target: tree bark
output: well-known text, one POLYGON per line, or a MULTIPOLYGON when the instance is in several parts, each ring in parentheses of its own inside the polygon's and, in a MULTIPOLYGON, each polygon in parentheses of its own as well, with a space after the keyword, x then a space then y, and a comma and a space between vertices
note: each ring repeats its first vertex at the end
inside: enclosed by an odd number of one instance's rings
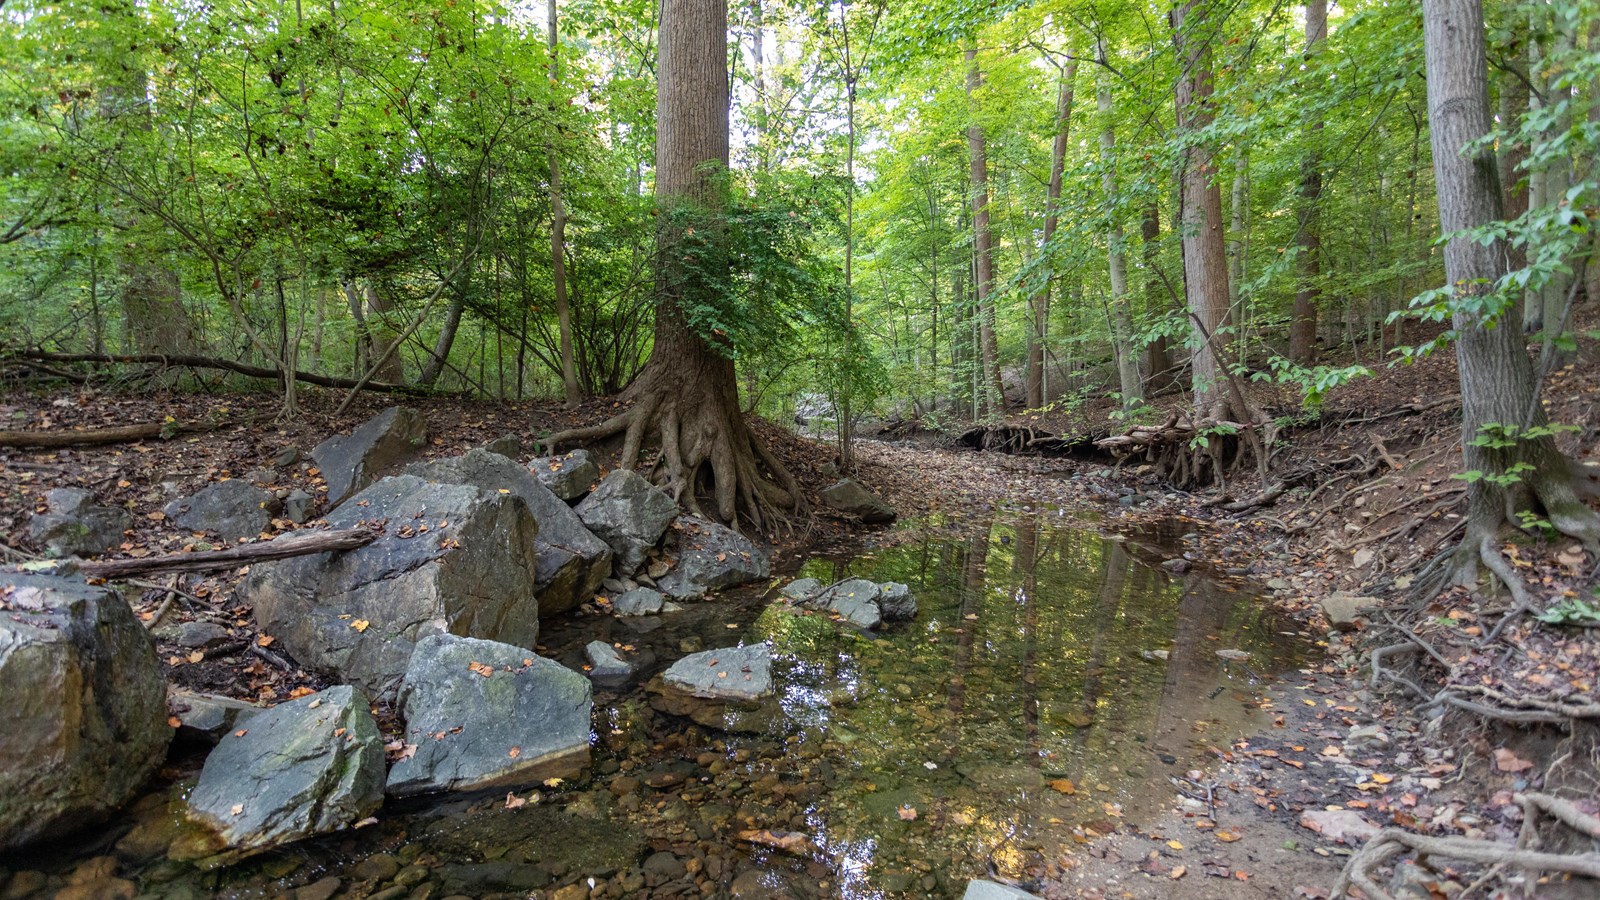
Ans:
MULTIPOLYGON (((566 281, 565 246, 566 215, 561 184, 560 149, 555 136, 558 132, 552 122, 552 137, 547 143, 550 177, 550 198, 552 215, 551 238, 551 263, 554 301, 557 313, 560 362, 565 402, 569 407, 577 405, 581 399, 573 353, 573 328, 566 281)), ((555 119, 555 95, 559 88, 558 0, 548 0, 548 63, 552 95, 550 115, 555 119)))
MULTIPOLYGON (((1223 420, 1244 416, 1245 410, 1235 410, 1225 383, 1229 340, 1224 328, 1229 314, 1228 280, 1220 195, 1210 146, 1195 140, 1185 149, 1182 178, 1182 232, 1185 294, 1190 314, 1199 332, 1193 358, 1193 389, 1196 409, 1202 417, 1223 420)), ((1214 117, 1208 106, 1213 89, 1208 39, 1198 32, 1206 25, 1207 0, 1189 0, 1172 11, 1171 22, 1182 71, 1176 85, 1175 102, 1180 129, 1193 133, 1210 126, 1214 117)))
MULTIPOLYGON (((1302 164, 1297 215, 1300 252, 1296 260, 1299 275, 1290 331, 1289 359, 1298 364, 1308 366, 1315 362, 1321 270, 1321 223, 1320 212, 1322 185, 1320 142, 1324 125, 1321 115, 1316 113, 1308 126, 1308 145, 1302 164)), ((1310 0, 1305 5, 1305 57, 1308 66, 1312 66, 1326 37, 1327 19, 1327 0, 1310 0)))
MULTIPOLYGON (((1111 286, 1110 313, 1113 347, 1118 371, 1122 408, 1127 411, 1142 403, 1143 398, 1138 356, 1133 346, 1133 325, 1127 279, 1123 229, 1118 208, 1113 109, 1108 71, 1099 72, 1097 104, 1102 123, 1099 141, 1102 166, 1102 187, 1108 223, 1107 236, 1109 277, 1111 286)), ((1097 43, 1097 56, 1102 67, 1109 65, 1105 43, 1102 37, 1097 43)))
POLYGON ((234 567, 244 564, 289 558, 323 552, 338 552, 360 548, 376 540, 377 533, 365 527, 355 527, 341 530, 292 532, 267 541, 209 551, 201 551, 142 558, 82 562, 78 564, 79 571, 86 577, 112 579, 155 573, 203 571, 234 567))
POLYGON ((625 434, 619 468, 635 467, 647 429, 659 435, 663 486, 694 513, 700 514, 699 490, 703 471, 709 471, 709 485, 717 516, 737 528, 741 515, 760 530, 775 525, 778 511, 798 506, 799 486, 780 461, 752 434, 740 412, 733 359, 690 325, 684 308, 720 291, 727 276, 722 175, 729 161, 729 87, 726 0, 662 0, 659 29, 656 167, 656 192, 661 211, 657 239, 657 305, 652 356, 623 399, 632 403, 626 411, 599 425, 562 432, 547 439, 547 446, 625 434), (696 265, 684 266, 681 259, 690 252, 702 255, 696 265))
MULTIPOLYGON (((1170 306, 1168 293, 1158 271, 1160 264, 1160 205, 1152 201, 1145 208, 1141 218, 1142 260, 1145 272, 1145 316, 1151 321, 1164 318, 1170 306)), ((1145 396, 1149 396, 1171 385, 1174 380, 1171 373, 1173 366, 1166 335, 1158 335, 1145 348, 1142 369, 1145 380, 1145 396)))
MULTIPOLYGON (((990 195, 988 182, 986 137, 982 124, 977 118, 976 103, 969 103, 971 119, 967 130, 972 198, 977 309, 983 392, 986 398, 985 411, 994 416, 1003 415, 1005 400, 999 366, 993 303, 994 268, 992 234, 990 224, 990 195)), ((964 54, 967 63, 966 88, 969 101, 982 84, 982 74, 975 47, 970 46, 964 54)))
POLYGON ((1066 152, 1070 137, 1070 122, 1074 99, 1074 85, 1078 61, 1070 60, 1063 69, 1057 97, 1056 128, 1047 191, 1046 209, 1041 248, 1041 255, 1047 270, 1044 283, 1031 299, 1032 326, 1028 335, 1028 368, 1026 376, 1026 406, 1032 410, 1045 404, 1045 340, 1047 335, 1054 275, 1052 243, 1059 224, 1059 211, 1066 152))
POLYGON ((1577 498, 1566 463, 1549 436, 1520 438, 1503 448, 1479 446, 1474 439, 1491 423, 1522 430, 1547 424, 1538 389, 1520 330, 1506 323, 1520 323, 1520 292, 1512 290, 1494 296, 1495 284, 1506 272, 1506 249, 1501 241, 1480 242, 1463 233, 1502 219, 1502 197, 1493 150, 1484 139, 1490 131, 1483 13, 1480 0, 1424 0, 1423 11, 1429 118, 1441 230, 1449 237, 1444 253, 1447 280, 1455 287, 1453 325, 1459 335, 1456 353, 1462 393, 1464 458, 1466 470, 1481 473, 1468 487, 1468 529, 1453 574, 1458 583, 1475 581, 1479 554, 1509 517, 1538 503, 1553 527, 1595 549, 1600 546, 1600 518, 1577 498))

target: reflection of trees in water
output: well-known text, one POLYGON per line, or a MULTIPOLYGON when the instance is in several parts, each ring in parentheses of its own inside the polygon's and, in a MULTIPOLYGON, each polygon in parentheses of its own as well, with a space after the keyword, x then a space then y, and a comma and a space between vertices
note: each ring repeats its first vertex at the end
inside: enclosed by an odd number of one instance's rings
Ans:
POLYGON ((1022 635, 1021 684, 1021 709, 1025 738, 1030 750, 1029 759, 1037 767, 1041 762, 1039 754, 1039 710, 1037 659, 1039 612, 1037 569, 1039 561, 1038 544, 1038 521, 1036 516, 1026 516, 1017 525, 1017 550, 1014 556, 1014 568, 1021 570, 1022 635))
POLYGON ((993 522, 992 517, 987 519, 976 529, 964 548, 961 583, 959 590, 959 604, 956 615, 957 641, 953 656, 947 690, 946 706, 950 713, 945 736, 946 757, 955 759, 962 749, 961 726, 966 704, 966 680, 971 668, 975 639, 982 626, 983 598, 993 522))
POLYGON ((1220 595, 1217 585, 1191 574, 1184 580, 1175 620, 1175 626, 1152 734, 1151 747, 1183 757, 1188 749, 1192 725, 1208 702, 1208 695, 1221 679, 1221 660, 1216 654, 1219 642, 1208 639, 1225 633, 1231 602, 1220 595))
POLYGON ((1096 598, 1089 650, 1084 669, 1080 712, 1085 718, 1093 720, 1097 715, 1097 708, 1105 680, 1108 647, 1125 594, 1125 588, 1132 561, 1127 549, 1118 541, 1106 540, 1104 544, 1101 583, 1096 598))

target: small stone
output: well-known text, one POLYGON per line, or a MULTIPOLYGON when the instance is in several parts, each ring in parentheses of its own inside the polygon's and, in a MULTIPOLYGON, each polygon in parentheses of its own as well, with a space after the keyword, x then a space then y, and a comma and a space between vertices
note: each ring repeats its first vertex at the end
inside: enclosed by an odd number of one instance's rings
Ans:
POLYGON ((1354 595, 1342 592, 1338 592, 1322 600, 1322 609, 1331 626, 1336 630, 1344 632, 1357 630, 1359 620, 1365 617, 1365 610, 1383 604, 1380 598, 1354 595))
POLYGON ((520 437, 514 434, 505 434, 484 445, 483 449, 488 452, 515 459, 522 454, 522 443, 520 437))
POLYGON ((591 641, 584 650, 590 666, 588 676, 597 686, 611 688, 620 687, 627 684, 632 678, 635 669, 611 645, 603 641, 591 641))
POLYGON ((192 649, 209 649, 228 641, 233 637, 228 629, 213 622, 204 621, 186 622, 179 627, 175 642, 180 646, 192 649))
POLYGON ((886 582, 878 585, 879 589, 878 604, 884 620, 899 621, 913 619, 918 611, 918 605, 908 585, 895 582, 886 582))
POLYGON ((629 617, 650 615, 662 612, 665 597, 658 591, 649 588, 639 587, 622 593, 612 601, 612 610, 615 615, 629 617))
POLYGON ((305 491, 297 488, 289 492, 283 500, 283 516, 295 524, 302 524, 309 520, 315 501, 313 497, 305 491))
POLYGON ((1299 822, 1302 826, 1320 834, 1330 841, 1345 843, 1352 846, 1362 843, 1377 833, 1379 828, 1354 810, 1309 810, 1301 814, 1299 822))
POLYGON ((296 448, 291 446, 281 450, 269 460, 269 465, 276 467, 285 467, 292 466, 300 460, 300 451, 296 448))
POLYGON ((295 900, 328 900, 342 888, 342 880, 335 876, 329 876, 295 890, 293 895, 295 900))
POLYGON ((804 602, 811 599, 821 592, 824 586, 818 579, 806 577, 794 580, 782 589, 780 593, 784 597, 797 602, 804 602))

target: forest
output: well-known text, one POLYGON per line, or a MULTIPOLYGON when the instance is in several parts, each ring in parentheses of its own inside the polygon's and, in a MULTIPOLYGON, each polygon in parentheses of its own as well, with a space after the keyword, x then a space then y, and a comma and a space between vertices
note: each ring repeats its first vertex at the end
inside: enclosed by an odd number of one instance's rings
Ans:
MULTIPOLYGON (((191 571, 129 597, 148 630, 237 590, 235 667, 172 684, 268 703, 274 690, 368 690, 385 737, 401 715, 393 686, 288 635, 297 616, 269 612, 270 575, 251 575, 249 560, 376 551, 394 532, 383 518, 353 518, 323 449, 380 421, 412 443, 385 464, 426 479, 500 486, 499 462, 437 456, 504 435, 499 451, 546 482, 595 453, 594 485, 557 495, 612 549, 556 590, 540 568, 538 618, 609 615, 621 597, 689 578, 687 561, 771 554, 796 575, 808 551, 849 540, 863 565, 913 532, 874 530, 897 515, 925 543, 922 564, 882 564, 959 615, 988 624, 985 580, 1006 558, 1020 599, 1073 582, 1067 556, 1105 572, 1086 588, 1100 612, 1044 611, 1051 636, 1094 634, 1085 664, 1081 648, 1056 648, 1088 681, 1052 681, 1062 695, 1083 690, 1073 728, 1113 699, 1100 691, 1107 652, 1169 665, 1166 686, 1117 675, 1171 701, 1186 672, 1226 680, 1239 673, 1185 647, 1287 655, 1210 584, 1183 594, 1172 656, 1144 630, 1111 639, 1117 611, 1202 570, 1267 594, 1327 661, 1299 671, 1350 695, 1336 720, 1310 700, 1275 725, 1324 745, 1370 831, 1314 816, 1286 825, 1344 847, 1267 876, 1271 897, 1410 897, 1397 856, 1465 860, 1473 877, 1444 869, 1416 897, 1563 885, 1600 878, 1600 810, 1582 788, 1600 771, 1600 0, 0 0, 0 562, 64 555, 25 531, 73 484, 138 517, 83 563, 90 579, 191 571), (253 480, 271 517, 233 542, 155 502, 253 480), (588 505, 625 471, 684 515, 633 547, 635 523, 600 523, 588 505), (1143 550, 1057 533, 1022 514, 1093 508, 1091 526, 1143 550), (1440 756, 1462 734, 1477 762, 1468 800, 1426 797, 1465 757, 1440 756), (252 556, 274 534, 332 528, 328 543, 252 556), (1386 729, 1380 749, 1355 750, 1368 719, 1386 729), (200 568, 164 553, 234 553, 200 568)), ((794 861, 787 892, 726 896, 942 896, 927 881, 850 881, 847 853, 753 820, 738 839, 794 861)), ((1218 833, 1220 775, 1173 777, 1217 855, 1203 864, 1156 860, 1163 837, 1140 869, 1153 896, 1206 897, 1205 878, 1249 879, 1218 833)), ((1063 860, 985 842, 988 875, 1043 896, 1101 896, 1063 860)), ((689 848, 641 825, 656 850, 699 862, 647 890, 610 866, 592 896, 673 896, 726 847, 689 848)), ((1046 758, 1034 695, 1039 613, 1029 605, 1016 629, 1027 746, 1046 758)), ((688 707, 656 705, 654 741, 616 751, 629 770, 666 746, 693 760, 688 707)), ((806 563, 836 578, 815 596, 781 589, 797 605, 858 625, 866 610, 829 593, 861 573, 806 563)), ((1079 844, 1110 835, 1124 867, 1144 852, 1110 802, 1079 844)), ((760 614, 726 624, 781 649, 805 626, 760 614)), ((650 639, 641 677, 703 641, 671 628, 650 639)), ((533 656, 538 622, 515 641, 446 615, 458 636, 503 639, 533 656)), ((1167 743, 1185 731, 1157 701, 1147 716, 1167 743)), ((551 897, 575 884, 583 864, 551 865, 551 897)), ((1229 766, 1254 765, 1251 738, 1216 753, 1229 766)), ((564 544, 535 501, 542 552, 564 544)), ((971 634, 955 623, 957 670, 971 666, 971 634)), ((199 659, 157 636, 174 673, 199 659)), ((1075 797, 1085 781, 1043 775, 1042 786, 1075 797)))

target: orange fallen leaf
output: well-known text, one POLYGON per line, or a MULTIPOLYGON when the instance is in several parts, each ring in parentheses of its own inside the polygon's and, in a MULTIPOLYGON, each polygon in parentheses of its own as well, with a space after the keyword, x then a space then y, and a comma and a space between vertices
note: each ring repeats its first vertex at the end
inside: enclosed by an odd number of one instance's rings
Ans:
POLYGON ((903 821, 915 821, 918 817, 918 812, 915 807, 907 805, 899 808, 897 812, 899 819, 903 821))
POLYGON ((1049 781, 1049 787, 1061 794, 1070 795, 1076 794, 1077 790, 1075 785, 1070 779, 1064 778, 1049 781))

